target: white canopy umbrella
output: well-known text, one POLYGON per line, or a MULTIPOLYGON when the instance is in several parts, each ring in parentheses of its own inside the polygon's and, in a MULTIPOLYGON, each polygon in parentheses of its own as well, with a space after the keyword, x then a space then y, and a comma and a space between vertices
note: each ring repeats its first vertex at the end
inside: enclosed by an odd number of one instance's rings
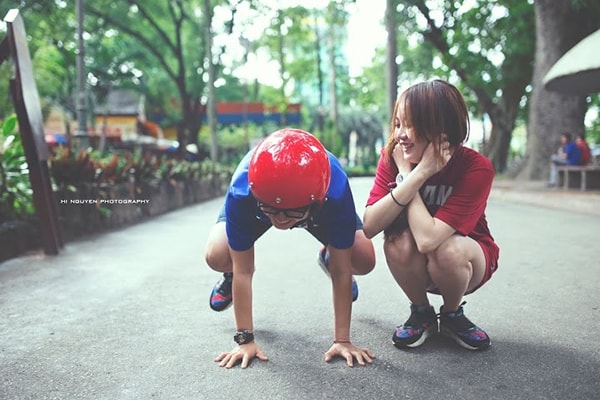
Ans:
POLYGON ((585 95, 600 92, 600 29, 585 38, 578 43, 563 55, 551 68, 544 77, 543 82, 546 89, 570 94, 585 95))

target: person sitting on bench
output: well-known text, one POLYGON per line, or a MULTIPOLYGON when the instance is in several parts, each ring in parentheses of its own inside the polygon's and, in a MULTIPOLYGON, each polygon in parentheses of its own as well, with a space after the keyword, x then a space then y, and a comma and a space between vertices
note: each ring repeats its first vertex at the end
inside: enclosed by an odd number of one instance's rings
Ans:
POLYGON ((585 135, 583 134, 579 134, 576 138, 575 142, 580 151, 581 155, 580 165, 585 166, 589 164, 591 157, 591 151, 588 144, 585 139, 585 135))
POLYGON ((570 133, 563 133, 561 136, 561 146, 558 150, 557 154, 553 154, 551 158, 550 168, 550 180, 548 186, 553 187, 557 185, 557 181, 558 173, 557 166, 562 165, 580 165, 581 159, 581 153, 575 142, 573 141, 570 133))

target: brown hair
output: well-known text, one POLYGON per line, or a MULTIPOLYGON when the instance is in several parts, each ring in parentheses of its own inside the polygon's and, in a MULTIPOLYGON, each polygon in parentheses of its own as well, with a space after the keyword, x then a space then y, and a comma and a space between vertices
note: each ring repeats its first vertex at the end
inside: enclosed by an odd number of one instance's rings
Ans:
MULTIPOLYGON (((445 134, 451 147, 465 142, 468 138, 470 125, 466 104, 462 95, 456 87, 445 81, 437 79, 416 84, 405 90, 396 101, 390 126, 390 132, 385 149, 385 155, 388 160, 392 160, 392 152, 396 143, 394 138, 395 124, 395 119, 399 112, 402 125, 412 127, 417 137, 430 142, 444 134, 445 134)), ((437 145, 441 146, 441 141, 437 141, 437 145)))

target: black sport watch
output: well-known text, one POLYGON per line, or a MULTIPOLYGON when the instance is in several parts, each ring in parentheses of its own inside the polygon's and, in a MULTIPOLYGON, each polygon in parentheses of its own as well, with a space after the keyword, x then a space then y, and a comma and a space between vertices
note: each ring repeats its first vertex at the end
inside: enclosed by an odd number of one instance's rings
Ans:
POLYGON ((252 331, 248 330, 242 330, 237 332, 236 332, 233 338, 235 342, 239 345, 246 344, 251 342, 254 341, 254 335, 252 331))

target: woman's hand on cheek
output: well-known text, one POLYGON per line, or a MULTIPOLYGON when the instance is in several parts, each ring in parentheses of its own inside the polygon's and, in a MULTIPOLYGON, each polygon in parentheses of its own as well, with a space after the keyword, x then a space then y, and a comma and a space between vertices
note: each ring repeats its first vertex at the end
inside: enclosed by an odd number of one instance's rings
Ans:
POLYGON ((442 135, 442 137, 429 143, 424 150, 423 156, 418 166, 427 176, 431 176, 443 169, 448 162, 451 156, 448 142, 445 135, 442 135), (440 139, 442 142, 440 147, 437 143, 440 139))
POLYGON ((404 158, 404 154, 401 145, 397 143, 393 149, 392 156, 397 167, 399 172, 408 173, 412 170, 412 164, 404 158))

